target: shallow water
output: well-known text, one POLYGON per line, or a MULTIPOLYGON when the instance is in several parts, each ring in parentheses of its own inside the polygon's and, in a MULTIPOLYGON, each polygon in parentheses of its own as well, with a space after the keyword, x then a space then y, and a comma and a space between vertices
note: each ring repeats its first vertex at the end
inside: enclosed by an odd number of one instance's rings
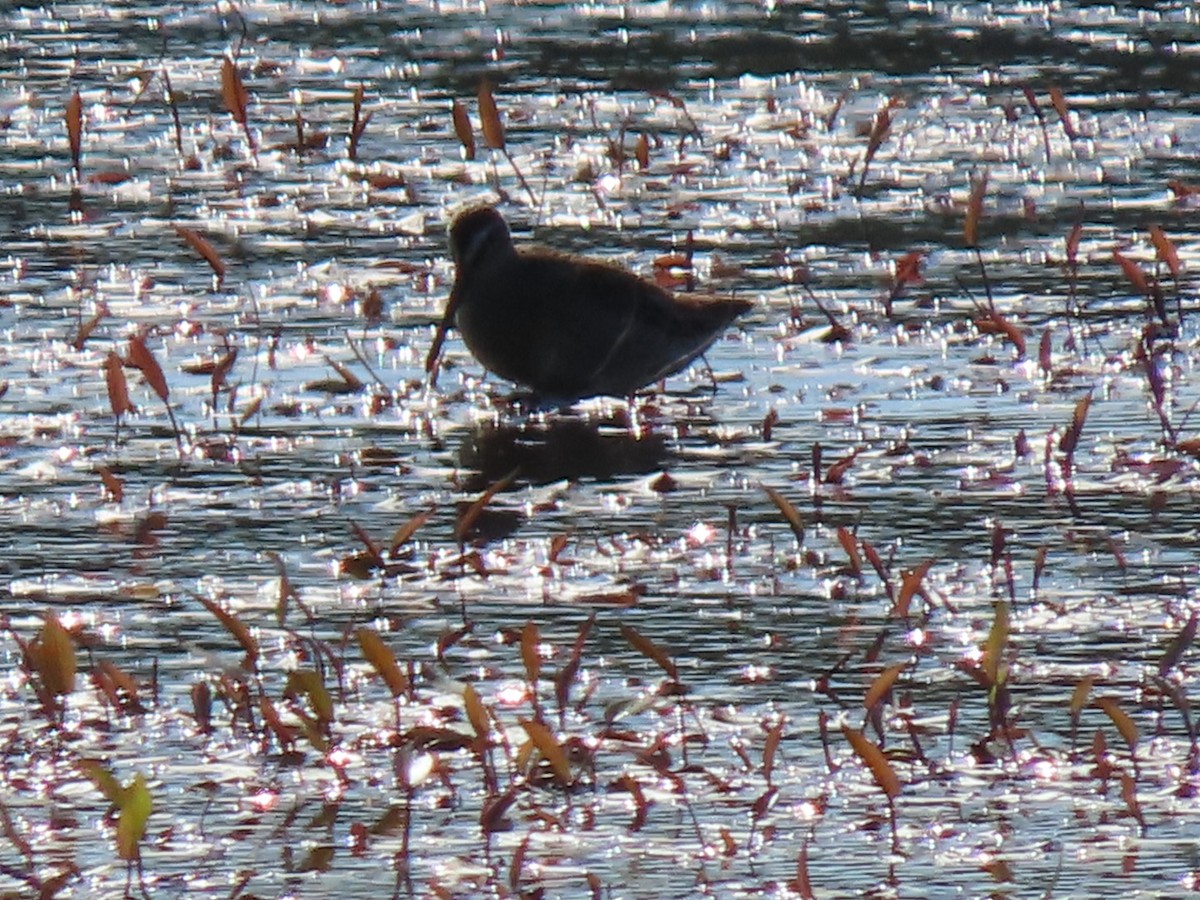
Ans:
POLYGON ((1170 182, 1197 183, 1198 16, 1192 4, 1021 5, 1006 13, 979 4, 243 4, 11 4, 0 15, 0 539, 7 548, 3 800, 29 852, 8 834, 0 853, 7 888, 77 867, 64 892, 97 897, 125 889, 103 797, 77 770, 79 758, 101 758, 124 782, 143 772, 155 797, 142 857, 150 895, 479 895, 542 887, 549 896, 739 896, 793 889, 802 845, 817 895, 1174 895, 1194 885, 1195 780, 1181 703, 1196 683, 1189 649, 1163 667, 1177 700, 1161 699, 1160 662, 1196 610, 1197 466, 1182 442, 1193 437, 1195 200, 1170 182), (649 277, 658 258, 691 245, 700 288, 752 297, 757 306, 708 353, 718 386, 698 367, 634 406, 604 399, 546 416, 525 414, 452 336, 437 388, 426 388, 422 365, 453 276, 444 229, 457 209, 497 201, 519 238, 617 261, 649 277), (493 748, 501 774, 518 787, 509 830, 480 833, 489 791, 470 751, 421 747, 409 728, 433 723, 467 732, 461 685, 472 683, 516 754, 531 707, 516 630, 538 623, 547 670, 559 670, 593 611, 571 710, 561 719, 545 675, 539 694, 560 739, 576 738, 578 787, 566 795, 493 748), (47 609, 95 637, 80 674, 106 659, 139 680, 147 713, 113 712, 81 677, 60 730, 46 722, 16 640, 34 636, 47 609), (291 752, 231 710, 240 678, 297 724, 306 703, 284 697, 287 671, 320 667, 337 700, 325 749, 299 736, 291 752), (883 796, 838 729, 863 725, 862 696, 884 668, 909 661, 875 731, 901 779, 894 846, 883 796), (980 659, 999 601, 1012 597, 1010 741, 989 740, 988 694, 965 669, 980 659), (158 396, 127 368, 136 413, 115 428, 102 364, 138 332, 165 371, 182 450, 158 396), (484 147, 468 162, 451 125, 450 101, 465 102, 478 131, 476 88, 485 75, 495 86, 513 162, 484 147), (396 731, 390 697, 353 638, 359 625, 375 627, 415 677, 396 731), (386 548, 398 526, 431 508, 387 577, 351 578, 363 532, 386 548), (1135 765, 1115 716, 1087 704, 1073 740, 1071 694, 1085 675, 1138 726, 1135 765), (235 52, 249 95, 250 144, 221 101, 221 60, 235 52), (663 671, 621 634, 622 622, 669 652, 689 693, 654 697, 663 671), (493 500, 463 555, 454 530, 466 503, 516 468, 516 483, 493 500), (232 610, 262 642, 256 674, 238 671, 243 652, 199 598, 232 610), (910 618, 890 616, 901 572, 933 559, 910 618), (766 734, 782 718, 773 803, 756 815, 766 734), (63 109, 75 89, 84 103, 82 171, 73 177, 63 109), (970 183, 988 173, 977 257, 963 237, 970 183), (1114 248, 1162 283, 1162 317, 1113 258, 1114 248), (212 735, 196 733, 189 691, 203 680, 217 695, 212 735), (222 282, 172 226, 202 231, 229 269, 222 282), (210 377, 185 368, 238 350, 214 412, 210 377), (1079 401, 1092 394, 1069 478, 1062 441, 1079 401), (346 140, 357 85, 371 117, 351 162, 346 140), (802 547, 763 485, 789 497, 807 522, 802 547), (886 305, 902 256, 917 250, 923 274, 886 305), (890 101, 892 127, 862 175, 872 119, 890 101), (1176 287, 1148 226, 1160 225, 1183 267, 1176 287), (1025 338, 1025 353, 981 323, 988 309, 1025 338), (280 566, 302 600, 279 622, 280 566), (638 755, 662 736, 672 760, 664 771, 638 755), (812 477, 815 445, 823 472, 854 453, 836 484, 812 477), (1164 394, 1156 406, 1139 342, 1147 345, 1164 394), (296 116, 325 146, 297 152, 296 116), (338 394, 333 360, 366 384, 338 394), (627 774, 651 801, 639 828, 627 774), (100 466, 121 479, 123 500, 105 494, 100 466), (384 302, 381 322, 362 314, 373 289, 384 302), (1076 272, 1067 263, 1069 234, 1080 224, 1076 272), (849 334, 828 344, 826 310, 849 334), (1130 776, 1146 829, 1121 790, 1130 776), (466 617, 471 634, 437 653, 466 617), (863 555, 856 573, 837 529, 863 555), (434 773, 406 790, 408 766, 434 773), (79 348, 78 328, 107 311, 79 348))

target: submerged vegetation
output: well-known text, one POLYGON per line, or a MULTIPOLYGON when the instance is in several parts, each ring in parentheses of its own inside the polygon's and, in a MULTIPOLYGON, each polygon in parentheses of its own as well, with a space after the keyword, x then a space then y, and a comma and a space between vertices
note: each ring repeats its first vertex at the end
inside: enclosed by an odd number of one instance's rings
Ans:
MULTIPOLYGON (((9 551, 4 612, 0 890, 23 896, 664 896, 1000 894, 1092 895, 1098 878, 1144 893, 1195 891, 1200 748, 1194 719, 1200 391, 1195 380, 1196 123, 1175 58, 1196 50, 1190 5, 1138 12, 1145 45, 1071 7, 1043 29, 1061 39, 1057 72, 1013 60, 904 63, 887 29, 850 27, 880 71, 849 73, 800 11, 737 5, 702 29, 668 3, 639 15, 547 5, 390 12, 397 36, 356 19, 352 4, 218 4, 191 11, 79 6, 3 12, 0 322, 0 528, 9 551), (484 199, 544 243, 613 257, 668 287, 752 296, 756 308, 710 351, 711 364, 631 403, 597 400, 555 413, 530 412, 437 326, 451 275, 443 229, 452 212, 484 199), (1163 81, 1101 93, 1076 63, 1119 74, 1127 55, 1163 81), (588 67, 606 42, 627 48, 599 83, 588 67), (443 350, 436 384, 422 369, 443 350), (314 16, 329 30, 301 39, 314 16)), ((981 9, 966 21, 901 20, 920 55, 928 32, 1041 33, 981 9)))

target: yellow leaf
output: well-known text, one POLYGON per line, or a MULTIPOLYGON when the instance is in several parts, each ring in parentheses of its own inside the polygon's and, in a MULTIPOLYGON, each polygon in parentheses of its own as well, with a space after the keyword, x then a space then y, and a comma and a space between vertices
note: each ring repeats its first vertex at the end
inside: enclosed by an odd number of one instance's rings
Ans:
POLYGON ((357 632, 359 644, 365 658, 387 685, 394 698, 398 698, 408 691, 408 679, 401 670, 394 655, 376 631, 365 627, 360 627, 357 632))
POLYGON ((1010 624, 1009 606, 1006 600, 996 603, 994 620, 985 645, 985 653, 983 663, 983 670, 989 678, 989 689, 997 684, 1001 673, 1000 667, 1003 654, 1009 638, 1010 624))
POLYGON ((333 700, 318 673, 312 670, 294 670, 288 674, 287 683, 287 692, 306 697, 319 722, 326 725, 332 720, 334 712, 333 700))
POLYGON ((546 726, 538 722, 529 720, 521 720, 520 724, 525 730, 531 742, 541 755, 549 763, 554 774, 559 783, 565 787, 570 785, 573 780, 565 751, 554 736, 546 726))
POLYGON ((120 808, 123 799, 124 789, 113 773, 109 770, 98 760, 85 758, 77 761, 77 767, 115 807, 120 808))
POLYGON ((146 824, 152 810, 152 798, 148 787, 142 774, 138 773, 130 785, 125 787, 122 800, 119 806, 120 811, 117 824, 117 847, 120 858, 127 861, 138 860, 140 853, 140 844, 145 832, 146 824))
POLYGON ((468 683, 464 689, 464 703, 468 719, 477 737, 481 739, 487 736, 489 729, 489 720, 486 708, 482 702, 475 688, 468 683))

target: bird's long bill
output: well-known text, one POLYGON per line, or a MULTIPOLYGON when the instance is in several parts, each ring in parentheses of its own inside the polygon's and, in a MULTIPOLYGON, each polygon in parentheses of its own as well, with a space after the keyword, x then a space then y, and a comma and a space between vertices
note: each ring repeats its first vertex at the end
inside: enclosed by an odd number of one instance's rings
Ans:
POLYGON ((431 386, 436 383, 439 367, 441 351, 449 329, 453 323, 459 301, 457 292, 452 291, 447 303, 443 316, 439 324, 425 361, 425 370, 431 386))

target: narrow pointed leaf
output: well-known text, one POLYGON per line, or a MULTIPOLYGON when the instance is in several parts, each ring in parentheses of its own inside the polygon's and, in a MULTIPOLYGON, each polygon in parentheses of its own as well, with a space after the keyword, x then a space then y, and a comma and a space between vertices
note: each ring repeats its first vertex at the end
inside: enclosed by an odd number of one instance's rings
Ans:
POLYGON ((370 628, 360 627, 357 631, 357 638, 364 657, 388 687, 394 698, 398 698, 408 691, 408 678, 401 670, 394 655, 377 632, 370 628))
POLYGON ((81 156, 83 123, 82 102, 80 94, 76 89, 67 102, 65 113, 65 121, 73 169, 78 177, 81 167, 81 156))
POLYGON ((864 696, 863 701, 864 708, 869 711, 873 709, 887 696, 901 672, 908 666, 907 662, 892 665, 883 671, 875 680, 864 696))
POLYGON ((111 409, 116 418, 126 413, 132 412, 134 408, 130 400, 127 381, 121 359, 115 352, 110 351, 106 356, 104 367, 106 386, 111 409))
POLYGON ((167 404, 169 397, 169 388, 163 370, 145 343, 144 338, 140 335, 135 334, 129 338, 129 361, 131 365, 139 370, 152 389, 163 402, 167 404))
POLYGON ((463 148, 465 157, 468 161, 476 159, 476 145, 472 125, 465 105, 456 99, 452 104, 452 121, 455 134, 463 148))
POLYGON ((529 720, 521 720, 520 723, 526 732, 531 742, 543 758, 549 763, 557 781, 564 787, 569 786, 573 781, 566 753, 551 731, 544 724, 529 720))
POLYGON ((673 680, 678 680, 677 666, 667 653, 651 640, 644 636, 628 625, 621 623, 620 628, 622 634, 628 643, 641 654, 656 663, 673 680))
POLYGON ((799 544, 804 544, 804 522, 801 515, 793 504, 777 490, 763 484, 763 489, 788 523, 799 544))
POLYGON ((864 736, 862 732, 844 725, 841 730, 856 754, 872 774, 877 785, 891 801, 899 795, 901 787, 898 776, 879 747, 864 736))
POLYGON ((497 494, 507 489, 515 480, 520 470, 515 469, 486 489, 460 516, 455 529, 455 538, 459 543, 463 543, 485 508, 497 494))
POLYGON ((485 143, 489 148, 501 150, 505 149, 505 135, 503 123, 499 113, 490 82, 483 80, 480 85, 478 91, 478 99, 480 119, 485 143))
POLYGON ((152 796, 143 775, 138 772, 130 785, 126 786, 119 808, 119 815, 117 825, 117 847, 120 858, 127 861, 138 860, 140 853, 140 846, 153 805, 152 796))

